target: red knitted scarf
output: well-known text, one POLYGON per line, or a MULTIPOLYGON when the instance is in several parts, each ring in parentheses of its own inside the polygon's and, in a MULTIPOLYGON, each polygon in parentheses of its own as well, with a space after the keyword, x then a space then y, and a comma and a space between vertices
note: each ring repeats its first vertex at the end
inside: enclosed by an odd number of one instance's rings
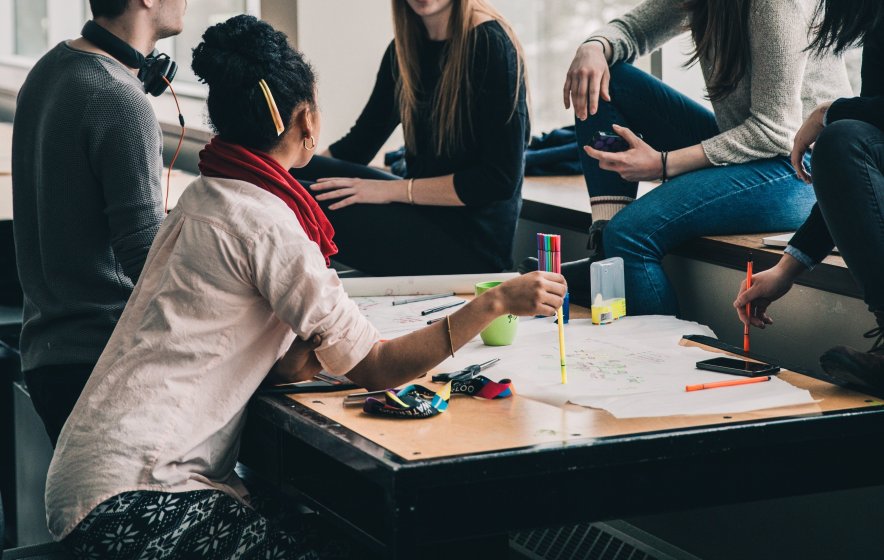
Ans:
POLYGON ((252 184, 280 198, 294 213, 309 239, 317 244, 328 265, 330 256, 336 254, 338 250, 333 240, 334 229, 317 203, 304 187, 285 169, 274 159, 265 153, 250 149, 223 141, 216 136, 200 153, 199 169, 204 176, 241 180, 252 184))

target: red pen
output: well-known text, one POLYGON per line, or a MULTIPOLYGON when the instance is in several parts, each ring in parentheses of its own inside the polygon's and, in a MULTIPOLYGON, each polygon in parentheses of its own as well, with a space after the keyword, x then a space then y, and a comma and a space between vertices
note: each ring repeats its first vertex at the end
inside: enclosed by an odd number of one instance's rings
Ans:
MULTIPOLYGON (((751 302, 746 304, 746 310, 747 320, 744 326, 744 346, 743 344, 744 354, 748 354, 750 351, 750 329, 751 307, 751 302)), ((750 258, 747 262, 747 270, 746 289, 751 288, 752 282, 752 276, 753 262, 750 254, 750 258)))

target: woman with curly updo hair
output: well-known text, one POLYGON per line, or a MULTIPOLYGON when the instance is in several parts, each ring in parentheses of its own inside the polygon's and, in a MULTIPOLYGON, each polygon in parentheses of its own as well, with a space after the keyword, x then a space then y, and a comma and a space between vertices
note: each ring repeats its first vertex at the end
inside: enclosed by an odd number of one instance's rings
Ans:
POLYGON ((208 111, 216 135, 200 154, 200 175, 186 190, 156 236, 140 278, 116 328, 60 436, 47 479, 46 502, 50 532, 78 558, 320 558, 330 545, 289 527, 276 527, 251 506, 248 491, 234 472, 247 402, 264 381, 294 382, 309 379, 322 369, 373 389, 399 386, 435 367, 501 314, 550 315, 562 304, 565 288, 562 277, 548 272, 512 280, 475 299, 445 320, 385 343, 348 296, 327 260, 335 253, 334 230, 315 201, 287 170, 304 166, 312 158, 312 144, 320 135, 314 74, 309 64, 289 45, 285 35, 253 17, 241 15, 208 29, 194 52, 193 70, 209 86, 208 111))
POLYGON ((382 57, 374 89, 352 129, 304 169, 292 171, 300 180, 319 181, 310 187, 338 233, 340 252, 334 260, 374 276, 498 272, 512 268, 512 249, 521 206, 521 191, 529 126, 523 55, 518 39, 506 20, 487 0, 392 0, 394 39, 382 57), (392 168, 400 177, 367 166, 400 123, 406 140, 402 159, 392 168), (390 258, 391 242, 397 256, 390 258))

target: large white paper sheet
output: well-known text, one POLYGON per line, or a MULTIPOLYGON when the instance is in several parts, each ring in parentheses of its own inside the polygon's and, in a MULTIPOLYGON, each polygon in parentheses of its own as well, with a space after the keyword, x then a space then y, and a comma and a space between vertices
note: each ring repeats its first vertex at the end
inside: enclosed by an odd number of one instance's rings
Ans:
POLYGON ((497 273, 490 274, 437 275, 431 276, 387 277, 341 278, 344 288, 350 297, 397 296, 448 293, 453 292, 457 294, 473 294, 476 283, 490 281, 504 281, 517 277, 518 273, 497 273))
MULTIPOLYGON (((695 369, 695 362, 715 356, 699 348, 679 346, 679 340, 686 334, 715 335, 708 327, 666 316, 625 317, 609 325, 598 326, 585 319, 573 320, 566 326, 566 351, 568 383, 562 386, 560 376, 557 325, 549 318, 520 318, 519 331, 514 345, 503 347, 487 347, 477 337, 440 366, 440 371, 452 371, 493 358, 501 358, 500 362, 485 373, 492 379, 510 378, 520 396, 559 406, 569 403, 606 410, 618 418, 654 417, 658 416, 737 413, 776 407, 811 404, 815 402, 809 393, 775 377, 768 382, 742 386, 685 392, 686 385, 733 380, 734 376, 695 369)), ((385 313, 383 318, 368 316, 392 332, 403 334, 423 325, 405 325, 393 332, 397 319, 392 319, 385 313)), ((389 311, 394 316, 405 310, 389 311)))
POLYGON ((383 338, 394 338, 420 329, 427 326, 427 321, 445 316, 456 311, 459 307, 451 307, 442 311, 426 315, 420 315, 422 311, 464 301, 461 297, 453 296, 393 306, 393 301, 408 299, 402 296, 377 296, 373 297, 358 297, 352 298, 357 304, 361 311, 380 332, 383 338))

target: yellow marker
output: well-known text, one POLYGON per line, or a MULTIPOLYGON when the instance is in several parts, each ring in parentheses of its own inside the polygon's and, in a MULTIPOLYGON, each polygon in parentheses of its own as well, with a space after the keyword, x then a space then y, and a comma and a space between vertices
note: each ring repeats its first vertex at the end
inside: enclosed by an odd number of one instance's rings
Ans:
POLYGON ((398 397, 395 392, 391 391, 386 391, 386 395, 397 403, 401 406, 405 408, 409 406, 398 397))
POLYGON ((566 384, 567 381, 565 350, 564 329, 563 310, 560 306, 557 311, 557 317, 559 341, 560 353, 561 376, 562 384, 566 384))

